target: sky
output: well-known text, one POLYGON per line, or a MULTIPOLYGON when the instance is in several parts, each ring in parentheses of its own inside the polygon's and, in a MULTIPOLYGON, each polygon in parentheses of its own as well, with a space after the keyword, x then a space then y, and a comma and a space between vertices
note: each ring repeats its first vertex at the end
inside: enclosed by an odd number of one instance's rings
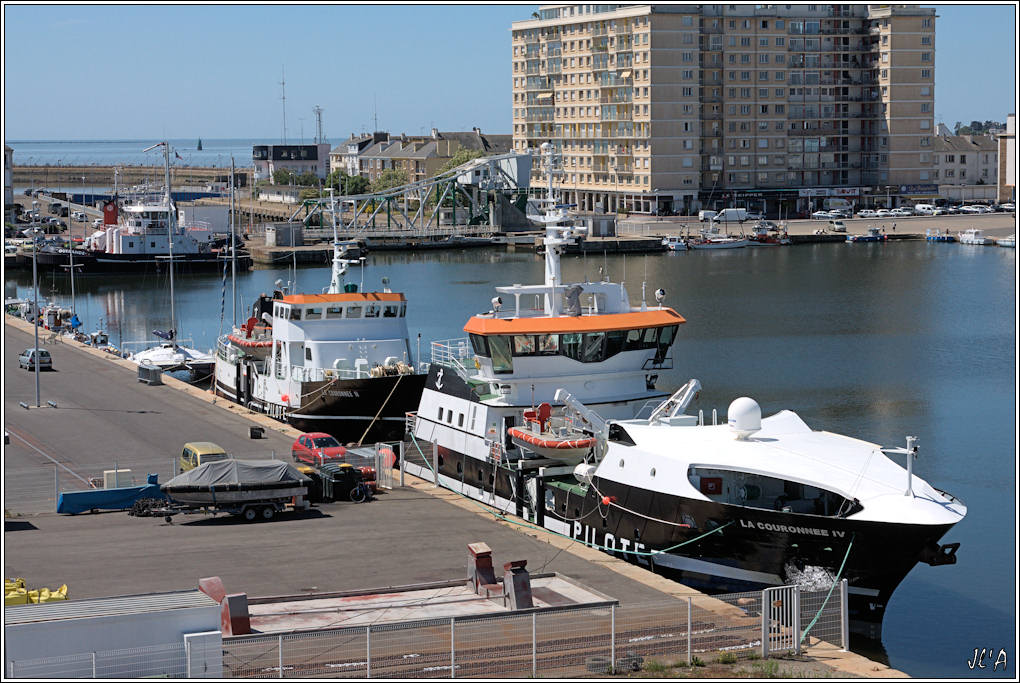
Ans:
MULTIPOLYGON (((332 143, 371 129, 410 134, 478 128, 491 133, 511 133, 511 22, 529 19, 538 4, 498 5, 52 5, 4 3, 4 140, 138 139, 153 138, 281 138, 284 133, 280 80, 285 80, 287 141, 311 141, 315 133, 314 105, 322 106, 324 133, 332 143)), ((952 127, 956 121, 999 120, 1016 109, 1016 21, 1014 5, 923 5, 937 7, 935 119, 952 127)))

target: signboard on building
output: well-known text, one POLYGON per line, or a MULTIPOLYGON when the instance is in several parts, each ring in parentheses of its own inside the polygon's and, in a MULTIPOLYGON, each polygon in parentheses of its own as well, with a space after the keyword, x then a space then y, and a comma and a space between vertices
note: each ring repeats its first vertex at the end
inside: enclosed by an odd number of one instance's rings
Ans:
POLYGON ((919 184, 915 185, 900 185, 900 194, 938 195, 938 185, 934 184, 919 184))
POLYGON ((800 197, 855 197, 861 195, 861 188, 801 188, 798 193, 800 197))

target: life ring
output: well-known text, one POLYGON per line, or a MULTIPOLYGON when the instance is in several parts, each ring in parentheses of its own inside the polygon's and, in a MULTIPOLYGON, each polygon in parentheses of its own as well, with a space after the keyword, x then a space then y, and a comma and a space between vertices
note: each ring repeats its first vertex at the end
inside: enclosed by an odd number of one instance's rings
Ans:
POLYGON ((239 346, 249 348, 268 348, 272 346, 272 340, 252 340, 239 337, 231 333, 228 338, 231 342, 239 346))

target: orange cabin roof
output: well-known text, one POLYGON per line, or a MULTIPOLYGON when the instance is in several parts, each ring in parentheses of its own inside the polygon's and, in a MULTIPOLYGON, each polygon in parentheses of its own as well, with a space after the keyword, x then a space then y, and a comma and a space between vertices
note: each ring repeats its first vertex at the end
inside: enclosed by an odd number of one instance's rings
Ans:
POLYGON ((523 318, 495 318, 471 317, 463 329, 469 333, 484 335, 579 333, 624 330, 659 327, 684 323, 685 319, 672 309, 666 308, 638 312, 584 316, 531 317, 523 318))
POLYGON ((406 301, 403 293, 383 292, 355 292, 353 293, 319 294, 300 294, 284 296, 281 301, 290 304, 337 303, 362 301, 367 302, 393 302, 406 301))

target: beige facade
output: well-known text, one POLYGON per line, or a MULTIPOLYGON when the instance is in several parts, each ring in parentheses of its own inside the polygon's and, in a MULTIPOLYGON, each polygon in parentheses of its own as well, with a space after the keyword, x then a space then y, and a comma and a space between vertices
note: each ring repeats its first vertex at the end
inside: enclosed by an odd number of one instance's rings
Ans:
MULTIPOLYGON (((834 195, 858 197, 861 205, 925 191, 932 182, 935 10, 911 5, 552 5, 540 7, 540 18, 512 23, 514 150, 523 151, 550 140, 562 151, 563 171, 554 177, 566 200, 578 203, 580 208, 648 212, 663 208, 685 211, 743 204, 797 212, 814 207, 815 198, 834 195)), ((544 186, 544 169, 536 167, 532 181, 544 186)))
POLYGON ((994 137, 986 135, 951 135, 943 125, 939 124, 934 140, 933 167, 932 176, 940 185, 996 185, 998 176, 998 142, 994 137))
POLYGON ((1008 114, 1005 133, 998 137, 999 148, 998 157, 999 157, 998 188, 997 196, 999 202, 1015 201, 1016 152, 1015 147, 1015 114, 1008 114))

